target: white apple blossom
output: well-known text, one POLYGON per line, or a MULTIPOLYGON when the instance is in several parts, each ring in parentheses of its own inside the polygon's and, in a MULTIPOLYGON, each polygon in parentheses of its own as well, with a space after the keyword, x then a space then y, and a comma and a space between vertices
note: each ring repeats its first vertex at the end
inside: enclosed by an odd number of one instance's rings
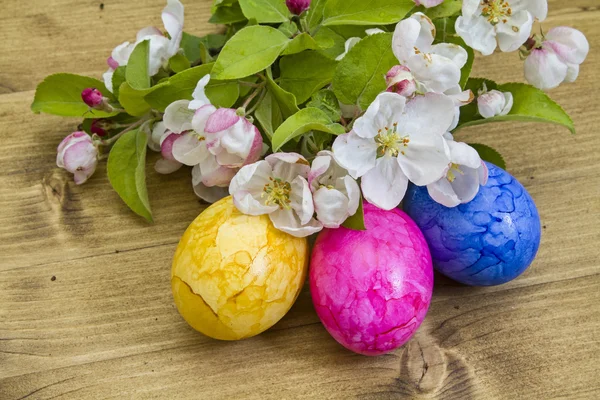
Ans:
MULTIPOLYGON (((348 39, 347 39, 345 43, 345 51, 337 57, 336 56, 336 61, 341 61, 355 45, 359 43, 362 39, 359 37, 352 37, 348 39)), ((384 33, 386 33, 384 31, 378 28, 374 28, 365 30, 366 36, 371 36, 375 34, 384 33)))
POLYGON ((361 118, 357 119, 351 132, 337 137, 333 144, 333 152, 338 163, 354 178, 362 177, 361 184, 363 195, 368 201, 382 209, 388 210, 398 206, 404 196, 409 180, 420 186, 431 184, 443 176, 450 161, 447 146, 443 137, 448 130, 454 118, 455 112, 453 101, 447 96, 431 93, 417 96, 409 101, 404 97, 394 93, 385 92, 379 95, 361 118))
POLYGON ((488 91, 484 83, 484 87, 477 97, 477 102, 479 114, 484 118, 491 118, 497 116, 502 116, 506 115, 511 111, 513 104, 513 96, 511 92, 502 92, 495 90, 488 91))
POLYGON ((486 166, 475 149, 464 143, 454 141, 450 133, 447 133, 443 136, 447 139, 447 143, 450 153, 450 163, 444 176, 434 183, 427 185, 428 192, 432 199, 441 204, 447 207, 453 207, 470 202, 477 194, 479 190, 479 186, 487 183, 488 175, 488 171, 486 166))
POLYGON ((300 155, 295 153, 276 153, 268 156, 264 160, 242 167, 232 180, 229 189, 235 205, 242 213, 252 215, 268 215, 276 228, 297 237, 306 237, 321 230, 324 226, 313 217, 314 213, 314 206, 312 194, 307 179, 310 169, 308 161, 300 155))
POLYGON ((165 113, 163 119, 165 123, 165 127, 172 132, 179 133, 192 129, 192 119, 196 110, 206 105, 211 105, 210 100, 206 97, 205 88, 208 84, 210 80, 210 75, 206 75, 199 80, 192 95, 193 100, 179 100, 172 103, 165 109, 165 113))
MULTIPOLYGON (((407 69, 407 73, 411 73, 419 91, 423 93, 428 92, 442 93, 460 86, 461 68, 466 64, 468 57, 466 50, 455 44, 445 43, 433 44, 436 29, 432 21, 421 12, 414 14, 398 23, 393 36, 392 47, 394 54, 402 65, 407 69)), ((411 79, 406 73, 404 79, 411 79)))
POLYGON ((355 214, 359 206, 361 194, 358 184, 348 173, 348 171, 339 165, 330 151, 320 151, 313 161, 308 176, 308 182, 313 195, 314 205, 317 216, 317 220, 321 222, 325 228, 337 228, 350 216, 355 214))
POLYGON ((455 29, 457 33, 465 42, 469 46, 485 55, 491 55, 498 45, 501 51, 508 52, 517 50, 525 43, 531 32, 534 19, 542 21, 546 18, 548 9, 547 0, 463 0, 462 9, 462 15, 456 20, 455 29))
POLYGON ((152 76, 158 73, 161 67, 167 65, 169 59, 175 55, 179 50, 183 33, 184 15, 184 8, 179 0, 167 0, 167 5, 163 10, 161 15, 164 27, 171 39, 166 37, 160 30, 154 27, 147 27, 142 29, 138 32, 135 43, 125 42, 115 47, 107 61, 109 68, 103 75, 104 83, 108 90, 113 91, 112 84, 112 79, 114 72, 118 67, 127 65, 130 56, 136 46, 144 40, 149 40, 149 75, 152 76))
POLYGON ((536 87, 543 90, 555 88, 564 82, 574 82, 578 76, 579 72, 579 65, 583 63, 589 51, 589 44, 584 34, 577 30, 569 27, 555 27, 548 32, 540 43, 536 38, 531 38, 531 47, 530 52, 525 61, 524 67, 526 80, 536 87))
POLYGON ((66 170, 74 174, 74 180, 77 185, 83 184, 95 171, 98 161, 98 149, 94 144, 92 139, 86 132, 78 131, 69 135, 62 140, 57 149, 57 157, 56 162, 58 167, 66 170))

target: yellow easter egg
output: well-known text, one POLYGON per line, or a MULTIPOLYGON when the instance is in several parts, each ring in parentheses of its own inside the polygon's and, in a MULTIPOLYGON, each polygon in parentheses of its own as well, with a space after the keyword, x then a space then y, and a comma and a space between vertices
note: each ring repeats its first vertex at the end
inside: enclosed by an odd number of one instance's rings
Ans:
POLYGON ((308 244, 306 238, 297 238, 275 229, 268 216, 251 216, 243 214, 236 209, 230 196, 213 204, 198 216, 186 230, 177 248, 172 265, 171 282, 175 302, 179 312, 193 328, 210 337, 223 340, 237 340, 254 336, 270 328, 287 313, 295 301, 305 281, 308 263, 308 244))

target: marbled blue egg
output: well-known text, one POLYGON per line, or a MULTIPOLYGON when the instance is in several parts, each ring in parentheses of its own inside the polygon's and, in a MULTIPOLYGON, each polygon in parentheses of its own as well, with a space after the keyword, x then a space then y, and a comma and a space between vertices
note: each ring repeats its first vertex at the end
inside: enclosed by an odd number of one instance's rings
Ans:
POLYGON ((512 176, 502 169, 490 163, 486 163, 489 169, 489 179, 486 185, 481 187, 477 196, 470 202, 454 208, 448 208, 433 201, 424 187, 410 186, 404 201, 404 209, 421 229, 429 245, 435 269, 445 275, 461 283, 476 286, 487 286, 503 284, 514 279, 525 271, 534 259, 540 243, 541 231, 539 214, 532 198, 523 186, 512 176))

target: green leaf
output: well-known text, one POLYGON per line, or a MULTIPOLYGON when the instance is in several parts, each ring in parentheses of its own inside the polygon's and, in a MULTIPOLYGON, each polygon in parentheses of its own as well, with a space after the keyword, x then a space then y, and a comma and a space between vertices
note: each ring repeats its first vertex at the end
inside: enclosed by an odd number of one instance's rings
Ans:
POLYGON ((200 60, 205 60, 201 57, 204 55, 203 52, 207 52, 211 49, 219 49, 226 43, 226 36, 221 34, 209 34, 203 37, 199 37, 183 32, 181 47, 187 59, 192 63, 196 62, 200 60))
POLYGON ((262 127, 265 134, 270 141, 275 131, 281 124, 284 120, 281 109, 277 101, 274 97, 271 92, 268 91, 262 101, 257 108, 254 115, 262 127))
MULTIPOLYGON (((211 72, 214 64, 205 64, 188 69, 171 77, 164 86, 154 90, 145 97, 145 101, 155 109, 163 112, 169 104, 175 101, 184 99, 191 100, 193 92, 197 85, 198 81, 211 72)), ((221 81, 211 79, 206 89, 206 93, 212 104, 219 107, 231 107, 237 100, 239 96, 239 86, 237 82, 233 81, 221 81)))
POLYGON ((295 95, 297 101, 300 105, 307 100, 316 92, 323 87, 331 82, 335 73, 337 62, 326 57, 314 51, 308 51, 290 56, 283 57, 280 62, 280 77, 279 84, 285 90, 295 95))
POLYGON ((345 104, 357 104, 364 110, 370 105, 377 95, 386 89, 385 74, 398 62, 391 49, 392 34, 382 33, 363 38, 338 64, 333 81, 333 89, 338 99, 345 104))
POLYGON ((126 82, 126 66, 120 66, 114 71, 112 79, 112 84, 113 92, 115 97, 118 98, 119 94, 119 89, 122 83, 126 82))
POLYGON ((259 23, 279 23, 288 21, 291 17, 291 15, 284 1, 280 0, 239 0, 243 14, 245 15, 247 19, 254 19, 259 23))
POLYGON ((128 114, 135 116, 141 116, 150 111, 151 107, 145 99, 146 95, 163 86, 163 83, 152 88, 141 90, 137 90, 133 88, 125 81, 119 88, 119 102, 128 114))
POLYGON ((62 116, 73 117, 96 118, 110 117, 119 113, 119 111, 107 112, 89 108, 83 101, 81 97, 81 92, 87 88, 95 88, 101 91, 103 95, 111 101, 115 101, 114 96, 106 88, 103 82, 96 79, 73 74, 59 73, 47 77, 37 87, 33 102, 31 106, 31 110, 36 113, 42 112, 62 116))
POLYGON ((361 195, 358 209, 355 214, 347 218, 345 222, 341 225, 347 229, 358 230, 366 230, 364 220, 363 199, 361 195))
POLYGON ((312 0, 310 7, 307 13, 306 21, 307 21, 308 30, 312 33, 319 25, 323 19, 323 11, 326 4, 328 0, 312 0))
POLYGON ((422 12, 426 15, 431 19, 445 18, 457 15, 461 12, 462 6, 462 0, 445 0, 444 2, 437 6, 431 8, 419 7, 414 11, 418 12, 418 11, 422 12))
POLYGON ((295 22, 291 21, 286 21, 279 26, 278 29, 279 30, 283 33, 289 38, 290 38, 298 32, 298 27, 295 22))
POLYGON ((152 222, 152 216, 147 191, 145 179, 145 164, 147 144, 148 139, 147 134, 142 131, 136 129, 126 133, 115 143, 109 155, 107 167, 108 177, 112 186, 124 202, 128 205, 130 209, 150 222, 152 222))
POLYGON ((333 123, 326 113, 319 109, 315 108, 304 108, 284 121, 274 134, 272 138, 272 146, 273 152, 277 152, 284 144, 297 137, 309 131, 314 130, 329 133, 335 135, 346 133, 344 127, 336 123, 333 123))
POLYGON ((456 17, 449 17, 447 18, 443 18, 432 20, 436 28, 436 36, 435 38, 436 42, 446 42, 453 37, 457 37, 455 29, 456 17))
POLYGON ((494 149, 486 145, 474 143, 467 143, 472 147, 478 152, 481 159, 489 162, 503 169, 506 169, 506 164, 501 154, 494 149))
POLYGON ((272 65, 280 54, 285 48, 290 40, 281 32, 274 28, 266 26, 251 26, 243 29, 236 33, 224 46, 216 62, 212 72, 216 79, 226 80, 229 79, 237 79, 245 77, 261 71, 272 65))
POLYGON ((179 53, 169 59, 169 65, 172 71, 176 73, 178 73, 190 68, 191 66, 190 61, 182 54, 179 53))
POLYGON ((369 1, 361 0, 330 0, 325 4, 323 12, 324 14, 323 25, 327 26, 332 25, 382 25, 395 23, 403 19, 415 4, 413 0, 373 0, 369 1))
POLYGON ((281 111, 284 120, 288 118, 298 112, 299 110, 296 99, 294 95, 281 88, 280 86, 276 84, 272 78, 270 70, 268 70, 267 77, 266 86, 269 92, 272 94, 273 98, 278 105, 281 111))
POLYGON ((151 87, 151 82, 149 72, 149 48, 150 40, 144 40, 135 47, 127 63, 126 74, 126 80, 131 88, 139 90, 147 89, 151 87))
POLYGON ((311 99, 306 105, 306 107, 310 107, 317 108, 325 112, 332 121, 336 122, 340 120, 342 114, 341 113, 339 102, 333 91, 329 89, 323 89, 314 94, 311 99))
POLYGON ((298 53, 302 52, 306 50, 315 50, 319 48, 319 46, 315 40, 307 33, 301 33, 289 42, 286 48, 282 53, 282 55, 289 55, 298 53))
POLYGON ((215 13, 217 9, 221 7, 229 7, 233 5, 238 3, 238 0, 214 0, 213 6, 211 8, 211 13, 215 13))
POLYGON ((565 111, 544 92, 530 85, 519 83, 510 83, 498 85, 491 81, 477 78, 470 78, 466 85, 476 96, 485 82, 488 90, 496 89, 502 92, 511 92, 513 96, 513 106, 508 115, 489 118, 485 119, 480 116, 477 111, 477 106, 475 101, 467 106, 461 108, 461 115, 459 124, 456 130, 469 126, 473 126, 492 122, 513 121, 536 122, 544 122, 556 124, 563 126, 569 129, 571 133, 575 133, 574 125, 572 120, 565 111))
POLYGON ((314 38, 317 43, 319 47, 319 52, 330 59, 334 60, 345 51, 345 45, 346 39, 331 29, 326 27, 322 27, 315 35, 314 38))
POLYGON ((246 19, 239 4, 240 3, 235 3, 230 6, 225 6, 217 8, 217 9, 210 18, 208 22, 215 24, 223 24, 225 25, 245 21, 246 19))

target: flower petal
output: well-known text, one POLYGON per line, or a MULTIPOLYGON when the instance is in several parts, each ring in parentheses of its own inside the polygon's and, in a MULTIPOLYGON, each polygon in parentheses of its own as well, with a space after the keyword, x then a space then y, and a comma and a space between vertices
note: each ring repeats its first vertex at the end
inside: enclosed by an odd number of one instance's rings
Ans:
POLYGON ((198 164, 211 155, 206 148, 206 142, 194 132, 186 132, 174 141, 172 147, 172 152, 174 159, 186 165, 191 166, 198 164))
POLYGON ((300 219, 300 222, 304 225, 310 221, 314 213, 314 205, 312 195, 308 183, 304 177, 297 176, 291 183, 290 205, 300 219))
POLYGON ((180 169, 183 164, 175 160, 169 160, 162 158, 155 163, 155 171, 161 174, 169 174, 174 172, 180 169))
POLYGON ((409 58, 415 54, 415 50, 421 29, 421 24, 415 19, 409 18, 401 21, 396 25, 392 41, 392 49, 394 54, 401 64, 406 64, 409 58))
POLYGON ((555 88, 561 84, 567 77, 568 68, 566 64, 560 60, 556 54, 550 49, 543 48, 539 49, 534 49, 524 62, 525 79, 534 86, 542 90, 555 88))
POLYGON ((268 162, 264 160, 242 167, 233 178, 229 186, 229 191, 233 198, 235 206, 243 213, 250 215, 262 215, 271 213, 279 208, 277 205, 266 205, 262 197, 265 185, 271 184, 272 169, 268 162))
POLYGON ((353 127, 355 134, 365 139, 374 138, 378 134, 380 130, 391 127, 394 122, 398 122, 396 116, 404 110, 406 102, 406 98, 396 93, 385 92, 378 95, 377 97, 369 107, 364 115, 356 120, 353 127))
POLYGON ((438 203, 450 208, 458 206, 461 202, 459 198, 454 191, 451 184, 445 176, 439 180, 435 182, 428 185, 427 186, 428 193, 431 198, 438 203))
POLYGON ((421 53, 415 55, 410 58, 407 65, 414 72, 414 76, 421 85, 424 86, 426 91, 438 93, 444 93, 445 91, 458 85, 461 77, 461 69, 450 59, 437 54, 427 53, 421 53))
POLYGON ((206 186, 201 182, 194 185, 194 193, 200 198, 205 201, 209 203, 213 203, 227 196, 228 194, 227 188, 219 187, 218 186, 210 187, 206 186))
POLYGON ((189 100, 179 100, 170 104, 165 110, 163 121, 167 129, 175 133, 180 133, 192 129, 192 119, 195 111, 188 109, 189 100))
POLYGON ((519 12, 513 13, 506 23, 501 22, 496 25, 497 39, 501 51, 506 52, 510 52, 518 50, 527 40, 531 32, 533 24, 533 17, 528 11, 521 11, 519 12))
POLYGON ((299 154, 295 153, 280 153, 282 152, 269 155, 265 159, 270 165, 273 171, 272 175, 274 178, 278 178, 284 181, 291 183, 296 177, 300 176, 304 178, 307 178, 310 171, 310 166, 307 160, 299 154))
POLYGON ((385 156, 378 159, 374 168, 373 168, 362 177, 361 184, 364 197, 367 201, 384 210, 390 210, 398 206, 404 197, 408 184, 408 180, 398 164, 397 159, 390 156, 385 156))
POLYGON ((468 54, 466 50, 462 47, 458 45, 449 43, 440 43, 432 46, 430 52, 447 58, 451 60, 460 70, 466 63, 468 59, 468 54))
POLYGON ((211 104, 210 99, 206 96, 205 89, 211 79, 211 75, 205 75, 197 84, 195 89, 192 95, 193 99, 188 106, 189 108, 194 110, 198 109, 203 106, 211 104))
MULTIPOLYGON (((496 33, 494 27, 488 22, 486 18, 480 15, 469 17, 467 13, 464 13, 463 16, 458 17, 455 24, 455 29, 457 33, 465 42, 468 46, 480 52, 485 56, 490 55, 493 53, 497 45, 496 38, 496 33)), ((467 4, 466 0, 463 4, 463 12, 467 4)))
POLYGON ((563 60, 568 64, 576 64, 578 65, 584 62, 589 52, 589 43, 583 33, 575 29, 568 27, 554 27, 546 35, 544 45, 550 47, 563 60))
POLYGON ((438 180, 444 175, 450 161, 446 143, 441 134, 435 135, 419 135, 411 136, 409 144, 398 157, 398 161, 404 173, 408 178, 412 182, 419 186, 425 186, 438 180))
POLYGON ((465 143, 461 142, 451 141, 446 141, 450 151, 450 159, 452 163, 460 165, 464 165, 470 168, 477 169, 481 164, 481 159, 477 151, 472 147, 465 143))
POLYGON ((337 228, 349 217, 349 210, 348 197, 338 190, 325 187, 320 187, 314 194, 314 204, 317 215, 317 219, 322 223, 325 228, 337 228))
POLYGON ((314 218, 310 220, 308 224, 301 224, 300 219, 293 210, 284 209, 279 211, 279 209, 268 215, 276 228, 293 236, 298 237, 307 237, 322 230, 323 225, 314 218))
POLYGON ((398 122, 398 132, 402 134, 407 134, 411 136, 411 142, 414 136, 435 135, 441 136, 447 131, 454 118, 455 112, 455 107, 452 99, 445 95, 432 93, 428 93, 422 96, 417 96, 406 104, 405 113, 398 122))
POLYGON ((362 176, 375 166, 377 155, 377 145, 373 139, 365 139, 360 137, 353 132, 338 136, 333 143, 332 148, 337 163, 346 168, 351 176, 356 179, 362 176))

